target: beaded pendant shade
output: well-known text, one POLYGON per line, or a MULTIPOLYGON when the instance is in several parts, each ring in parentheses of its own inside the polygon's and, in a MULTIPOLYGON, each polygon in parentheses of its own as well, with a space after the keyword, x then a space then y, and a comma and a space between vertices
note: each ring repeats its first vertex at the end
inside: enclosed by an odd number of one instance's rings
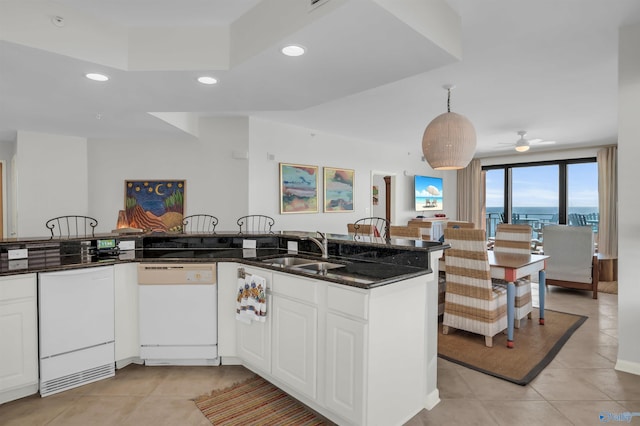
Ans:
POLYGON ((466 117, 450 111, 450 98, 451 86, 445 86, 448 92, 447 112, 438 116, 429 123, 424 132, 422 144, 423 153, 426 160, 434 170, 452 170, 465 168, 472 159, 475 152, 476 142, 476 135, 474 126, 466 117))

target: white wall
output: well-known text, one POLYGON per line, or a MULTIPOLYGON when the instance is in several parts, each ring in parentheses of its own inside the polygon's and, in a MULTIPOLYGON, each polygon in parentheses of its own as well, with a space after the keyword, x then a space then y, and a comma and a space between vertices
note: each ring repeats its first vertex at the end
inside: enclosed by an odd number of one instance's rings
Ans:
POLYGON ((526 153, 520 154, 515 153, 511 155, 498 156, 482 158, 480 159, 482 166, 505 164, 524 163, 530 162, 531 163, 536 162, 583 158, 596 157, 598 151, 602 147, 594 147, 592 148, 584 148, 569 150, 544 151, 536 152, 532 150, 526 153))
POLYGON ((198 139, 160 141, 156 140, 93 140, 89 142, 88 156, 89 170, 89 199, 90 213, 99 221, 98 232, 108 232, 116 227, 118 211, 124 209, 124 180, 146 180, 185 179, 185 215, 201 213, 211 214, 219 218, 218 230, 237 231, 236 218, 248 213, 248 160, 232 159, 233 152, 248 152, 248 118, 237 118, 209 118, 200 120, 198 139))
POLYGON ((10 140, 0 140, 0 160, 3 165, 3 170, 2 191, 4 211, 3 222, 0 226, 3 226, 3 238, 11 238, 16 236, 15 221, 14 222, 15 212, 15 191, 13 179, 13 161, 16 151, 16 139, 10 140))
POLYGON ((637 115, 640 108, 640 56, 637 49, 640 44, 640 24, 622 28, 620 33, 619 56, 619 94, 618 165, 619 228, 621 232, 619 236, 618 291, 618 337, 619 343, 617 369, 640 375, 640 342, 638 330, 640 323, 640 286, 638 280, 640 269, 637 264, 640 257, 640 221, 637 216, 640 211, 640 199, 638 195, 638 182, 640 178, 638 163, 640 156, 640 122, 637 115))
MULTIPOLYGON (((446 214, 453 218, 456 210, 455 194, 456 172, 435 172, 421 159, 421 155, 397 149, 394 144, 378 145, 327 134, 312 134, 311 130, 245 117, 200 119, 199 138, 172 140, 89 140, 67 136, 19 132, 17 144, 17 199, 19 238, 48 236, 44 221, 53 217, 68 214, 87 214, 99 220, 97 232, 110 232, 116 225, 118 211, 124 208, 124 180, 186 179, 185 214, 209 213, 219 217, 219 231, 237 230, 236 218, 249 213, 270 215, 276 219, 276 230, 316 230, 346 234, 346 223, 371 214, 371 171, 375 170, 394 173, 396 195, 394 223, 403 224, 416 215, 413 204, 413 174, 422 174, 445 177, 446 214), (355 169, 354 213, 324 213, 306 214, 279 214, 279 162, 317 165, 321 176, 323 166, 340 167, 355 169), (267 154, 274 155, 274 160, 268 159, 267 154), (247 152, 250 159, 242 158, 247 152)), ((320 179, 320 202, 324 190, 320 179)))
MULTIPOLYGON (((396 173, 396 215, 393 219, 394 224, 406 225, 409 219, 417 215, 413 202, 413 174, 445 177, 445 212, 450 217, 455 217, 456 207, 455 193, 456 171, 435 172, 414 152, 409 153, 403 148, 399 149, 393 142, 383 145, 327 134, 318 133, 308 129, 251 118, 250 128, 249 211, 254 214, 265 214, 276 218, 276 230, 315 230, 334 233, 346 233, 346 224, 362 217, 371 216, 371 171, 375 170, 396 173), (318 213, 306 214, 280 214, 279 203, 279 162, 319 166, 320 178, 324 166, 355 169, 354 213, 323 213, 321 204, 318 213)), ((322 202, 323 186, 321 178, 319 187, 320 203, 322 202)), ((421 143, 418 137, 415 142, 417 150, 421 143)))
POLYGON ((17 137, 16 160, 16 187, 17 237, 48 236, 49 232, 45 226, 47 220, 54 217, 73 214, 86 215, 88 211, 87 193, 88 189, 87 144, 84 138, 19 131, 17 137))
POLYGON ((372 185, 378 186, 378 205, 372 206, 372 216, 376 217, 380 217, 384 218, 386 215, 386 198, 387 200, 386 191, 386 185, 383 175, 375 174, 373 177, 372 185))

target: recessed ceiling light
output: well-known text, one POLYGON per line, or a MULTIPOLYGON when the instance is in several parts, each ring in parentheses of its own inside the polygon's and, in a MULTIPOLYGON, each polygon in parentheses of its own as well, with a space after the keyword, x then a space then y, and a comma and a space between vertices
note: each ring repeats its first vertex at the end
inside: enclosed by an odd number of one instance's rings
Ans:
POLYGON ((88 73, 84 76, 87 78, 95 81, 104 82, 109 80, 109 77, 103 74, 97 73, 88 73))
POLYGON ((289 45, 282 48, 281 51, 284 55, 294 57, 303 55, 305 52, 305 48, 301 46, 297 45, 289 45))
POLYGON ((197 78, 198 82, 203 83, 201 84, 211 85, 215 84, 219 81, 215 78, 210 76, 202 76, 197 78))

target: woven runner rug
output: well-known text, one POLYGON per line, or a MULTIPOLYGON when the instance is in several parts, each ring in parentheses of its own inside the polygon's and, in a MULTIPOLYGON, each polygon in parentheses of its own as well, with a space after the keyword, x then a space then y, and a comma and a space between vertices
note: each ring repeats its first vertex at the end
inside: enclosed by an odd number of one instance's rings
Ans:
POLYGON ((216 426, 243 426, 247 425, 302 426, 325 425, 326 421, 307 408, 302 404, 258 375, 225 389, 213 391, 210 395, 201 396, 194 401, 196 405, 210 422, 216 426))
POLYGON ((511 349, 506 347, 506 332, 494 336, 493 347, 489 348, 484 345, 484 336, 459 330, 453 331, 446 335, 442 335, 442 327, 440 323, 438 338, 438 353, 439 357, 464 366, 520 385, 525 385, 535 378, 553 359, 575 331, 587 320, 586 316, 564 313, 545 309, 545 326, 538 325, 539 310, 534 307, 531 320, 522 321, 521 328, 515 329, 514 334, 515 347, 511 349))

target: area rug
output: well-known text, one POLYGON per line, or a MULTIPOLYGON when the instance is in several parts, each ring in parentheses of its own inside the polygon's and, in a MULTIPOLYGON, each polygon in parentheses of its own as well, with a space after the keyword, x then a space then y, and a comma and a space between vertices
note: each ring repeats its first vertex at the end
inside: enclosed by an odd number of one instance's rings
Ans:
POLYGON ((261 377, 256 375, 244 381, 225 389, 214 391, 209 395, 202 396, 194 400, 196 405, 210 422, 216 426, 264 425, 299 426, 326 425, 325 420, 320 417, 290 396, 261 377))
POLYGON ((587 317, 545 309, 545 326, 538 325, 539 311, 534 307, 531 320, 522 321, 521 328, 515 329, 514 336, 515 347, 511 349, 506 347, 507 333, 500 333, 493 338, 493 348, 485 347, 483 336, 459 330, 455 330, 446 335, 442 335, 442 326, 440 323, 438 339, 438 353, 439 357, 464 366, 520 385, 525 385, 537 376, 553 359, 575 331, 586 321, 587 317))

